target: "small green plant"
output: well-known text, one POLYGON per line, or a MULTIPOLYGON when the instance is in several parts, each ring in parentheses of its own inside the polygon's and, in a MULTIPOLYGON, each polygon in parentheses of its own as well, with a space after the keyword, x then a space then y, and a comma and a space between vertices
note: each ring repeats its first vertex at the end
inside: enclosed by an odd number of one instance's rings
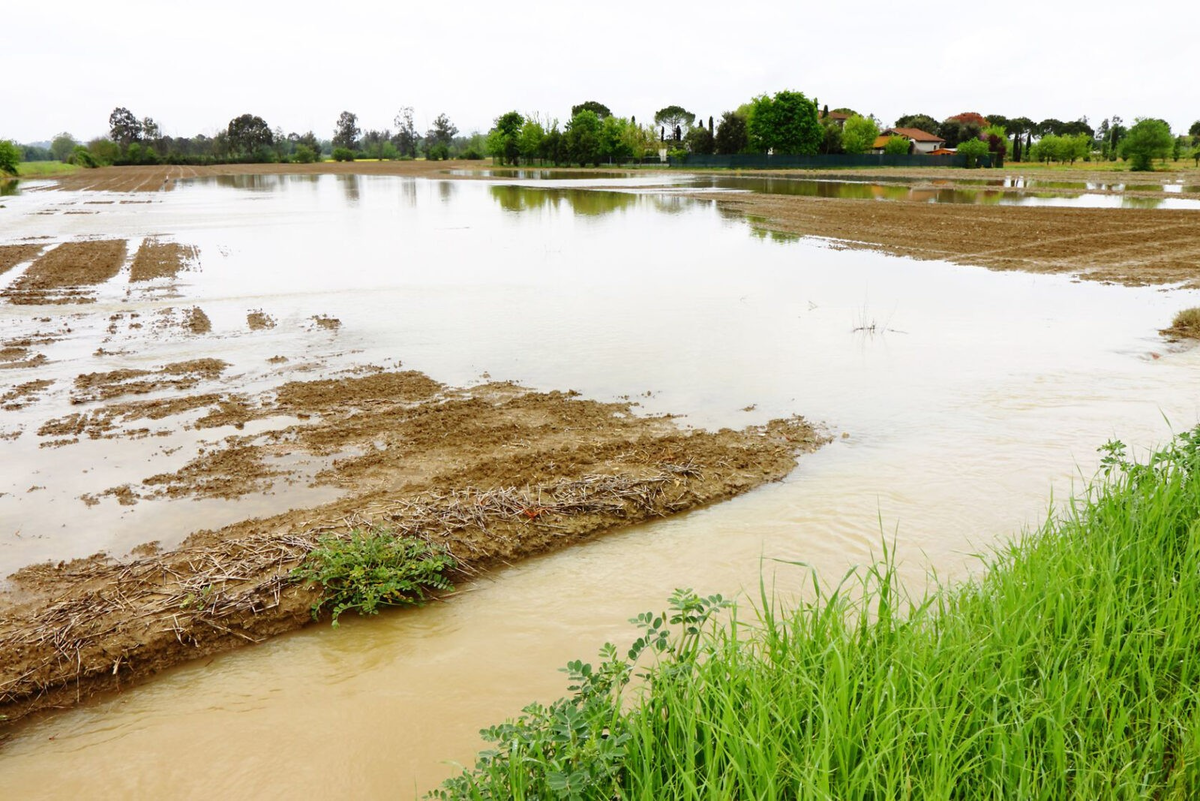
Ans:
POLYGON ((312 605, 312 616, 317 620, 323 608, 331 607, 333 626, 337 627, 340 614, 356 608, 362 615, 377 614, 379 606, 422 605, 429 590, 453 590, 444 573, 456 566, 455 560, 443 548, 414 537, 398 537, 386 530, 367 531, 355 530, 346 538, 329 535, 320 538, 318 546, 308 553, 303 563, 292 571, 292 577, 304 581, 307 587, 318 583, 322 589, 321 598, 312 605))
POLYGON ((332 152, 332 157, 334 161, 345 162, 351 162, 355 160, 355 152, 349 148, 343 147, 335 147, 332 152))
POLYGON ((719 595, 700 597, 690 589, 677 589, 669 601, 670 612, 645 612, 629 620, 641 633, 622 659, 611 642, 602 646, 599 667, 575 659, 562 670, 568 675, 570 695, 545 706, 536 703, 524 708, 522 717, 481 731, 482 737, 496 746, 480 753, 475 768, 447 781, 429 797, 446 800, 467 799, 554 798, 576 801, 622 797, 624 765, 630 743, 629 719, 623 714, 621 692, 630 681, 635 664, 646 653, 658 654, 659 664, 640 676, 647 681, 667 680, 689 673, 695 666, 706 627, 714 614, 732 605, 719 595))

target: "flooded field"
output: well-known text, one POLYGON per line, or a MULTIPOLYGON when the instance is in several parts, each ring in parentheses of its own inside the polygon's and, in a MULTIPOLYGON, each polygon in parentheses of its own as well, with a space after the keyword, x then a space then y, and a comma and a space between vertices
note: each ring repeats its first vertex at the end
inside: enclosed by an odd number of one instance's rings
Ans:
MULTIPOLYGON (((1157 333, 1179 309, 1200 304, 1200 291, 1113 285, 907 259, 764 232, 712 200, 650 190, 649 179, 591 176, 584 185, 533 174, 492 182, 390 177, 254 175, 180 181, 171 193, 25 192, 5 199, 1 245, 25 247, 0 274, 0 449, 0 566, 4 575, 33 562, 127 552, 152 539, 169 549, 195 530, 331 501, 346 489, 307 481, 344 453, 313 457, 274 452, 268 466, 292 471, 288 484, 264 476, 249 495, 156 492, 146 479, 174 473, 230 436, 263 437, 297 423, 285 408, 249 418, 219 417, 225 402, 269 393, 288 381, 355 378, 404 368, 451 388, 511 380, 534 391, 575 390, 586 400, 636 403, 639 415, 676 414, 686 426, 736 429, 798 414, 825 425, 835 439, 785 479, 721 504, 631 528, 490 574, 426 609, 314 627, 250 648, 185 665, 135 689, 18 728, 0 752, 0 786, 15 797, 84 795, 89 797, 413 795, 474 758, 478 729, 564 691, 561 663, 633 637, 625 619, 662 603, 675 587, 752 596, 764 572, 785 596, 803 587, 801 572, 772 560, 805 560, 833 579, 895 535, 908 580, 919 587, 932 567, 943 580, 963 577, 974 554, 1035 520, 1097 466, 1096 447, 1114 435, 1142 449, 1200 421, 1200 352, 1169 345, 1157 333), (207 404, 156 417, 146 410, 87 420, 112 382, 147 385, 137 398, 164 404, 183 390, 214 396, 207 404), (64 243, 88 242, 96 261, 81 289, 37 281, 37 263, 64 243)), ((721 186, 696 176, 687 187, 754 190, 754 185, 721 186)))

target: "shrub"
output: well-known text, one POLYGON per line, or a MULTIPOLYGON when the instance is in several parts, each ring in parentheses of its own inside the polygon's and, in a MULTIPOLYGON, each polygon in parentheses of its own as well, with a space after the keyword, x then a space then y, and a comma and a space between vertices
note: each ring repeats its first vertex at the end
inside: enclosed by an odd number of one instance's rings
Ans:
POLYGON ((443 574, 456 566, 455 560, 443 549, 417 538, 397 536, 386 530, 368 531, 354 530, 347 539, 329 535, 320 538, 318 545, 292 573, 293 578, 304 581, 306 586, 318 583, 322 589, 321 598, 311 606, 314 619, 318 619, 322 608, 332 607, 332 624, 337 627, 340 614, 351 609, 358 609, 361 615, 376 614, 379 606, 421 605, 425 599, 427 590, 452 590, 452 586, 443 574))
POLYGON ((887 140, 884 146, 884 153, 888 155, 908 155, 911 149, 911 144, 909 140, 904 137, 898 136, 890 136, 887 140))
POLYGON ((460 156, 460 158, 468 160, 480 160, 484 158, 484 154, 473 148, 467 148, 460 156))
POLYGON ((988 154, 988 146, 986 142, 976 139, 970 139, 960 143, 957 149, 957 153, 966 156, 966 168, 973 168, 977 166, 979 159, 988 154))
POLYGON ((76 165, 87 168, 94 168, 98 166, 96 161, 91 152, 88 148, 82 145, 76 145, 66 160, 67 163, 76 165))
POLYGON ((12 142, 8 140, 0 140, 0 174, 16 175, 18 171, 18 166, 21 161, 21 150, 12 142))
POLYGON ((296 147, 290 159, 295 163, 314 163, 317 159, 317 154, 313 149, 308 146, 300 143, 296 147))
POLYGON ((426 149, 426 159, 431 161, 446 160, 450 158, 449 147, 443 143, 438 143, 431 146, 426 149))
POLYGON ((332 157, 334 161, 345 162, 351 162, 355 160, 355 152, 349 148, 343 147, 335 147, 332 152, 332 157))

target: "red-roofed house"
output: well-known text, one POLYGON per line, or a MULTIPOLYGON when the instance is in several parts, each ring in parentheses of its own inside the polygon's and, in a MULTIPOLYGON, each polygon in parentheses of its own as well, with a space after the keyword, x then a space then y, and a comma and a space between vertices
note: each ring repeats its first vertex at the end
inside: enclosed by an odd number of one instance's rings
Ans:
POLYGON ((895 136, 906 138, 912 143, 912 152, 918 154, 931 154, 945 145, 945 139, 915 128, 890 128, 883 131, 874 144, 873 152, 883 153, 883 145, 888 138, 895 136))

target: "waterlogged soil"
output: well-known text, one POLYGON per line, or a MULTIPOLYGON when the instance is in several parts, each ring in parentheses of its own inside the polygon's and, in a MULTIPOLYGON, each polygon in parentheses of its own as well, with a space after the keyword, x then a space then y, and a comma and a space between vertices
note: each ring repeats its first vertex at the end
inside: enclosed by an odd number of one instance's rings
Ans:
POLYGON ((734 216, 745 215, 764 230, 793 235, 829 238, 842 247, 871 249, 918 259, 934 259, 1001 270, 1075 274, 1086 280, 1118 283, 1132 286, 1174 284, 1200 288, 1200 211, 953 205, 832 199, 774 195, 703 194, 734 216))
POLYGON ((131 267, 130 282, 149 281, 160 278, 173 278, 188 264, 197 260, 198 254, 194 247, 172 242, 164 242, 151 238, 144 241, 138 250, 131 267))
POLYGON ((93 302, 94 298, 85 288, 106 282, 116 276, 125 262, 127 243, 122 239, 62 243, 40 257, 3 293, 4 298, 15 305, 69 304, 93 302))
MULTIPOLYGON (((13 721, 38 710, 74 705, 97 691, 120 688, 174 664, 269 637, 310 623, 314 591, 295 582, 289 575, 323 535, 344 536, 356 528, 383 527, 443 546, 456 558, 458 579, 525 557, 562 547, 605 530, 675 513, 729 498, 789 473, 798 454, 819 448, 828 438, 798 417, 739 430, 685 431, 667 417, 637 417, 628 403, 600 403, 560 392, 535 392, 507 383, 451 389, 416 371, 380 371, 368 375, 287 383, 257 399, 208 393, 166 401, 120 402, 56 423, 66 436, 116 436, 115 420, 155 419, 203 408, 242 422, 288 414, 300 423, 257 437, 229 436, 219 445, 200 453, 181 470, 109 491, 122 504, 153 494, 234 496, 263 490, 279 480, 298 480, 276 456, 301 453, 327 458, 328 467, 313 480, 347 489, 337 502, 194 533, 176 549, 158 553, 151 545, 120 561, 101 554, 67 563, 37 565, 16 572, 0 604, 0 712, 13 721)), ((150 381, 175 381, 220 370, 219 361, 205 367, 173 365, 148 375, 82 375, 76 389, 96 398, 150 381)), ((12 396, 14 403, 45 388, 28 386, 12 396)))

